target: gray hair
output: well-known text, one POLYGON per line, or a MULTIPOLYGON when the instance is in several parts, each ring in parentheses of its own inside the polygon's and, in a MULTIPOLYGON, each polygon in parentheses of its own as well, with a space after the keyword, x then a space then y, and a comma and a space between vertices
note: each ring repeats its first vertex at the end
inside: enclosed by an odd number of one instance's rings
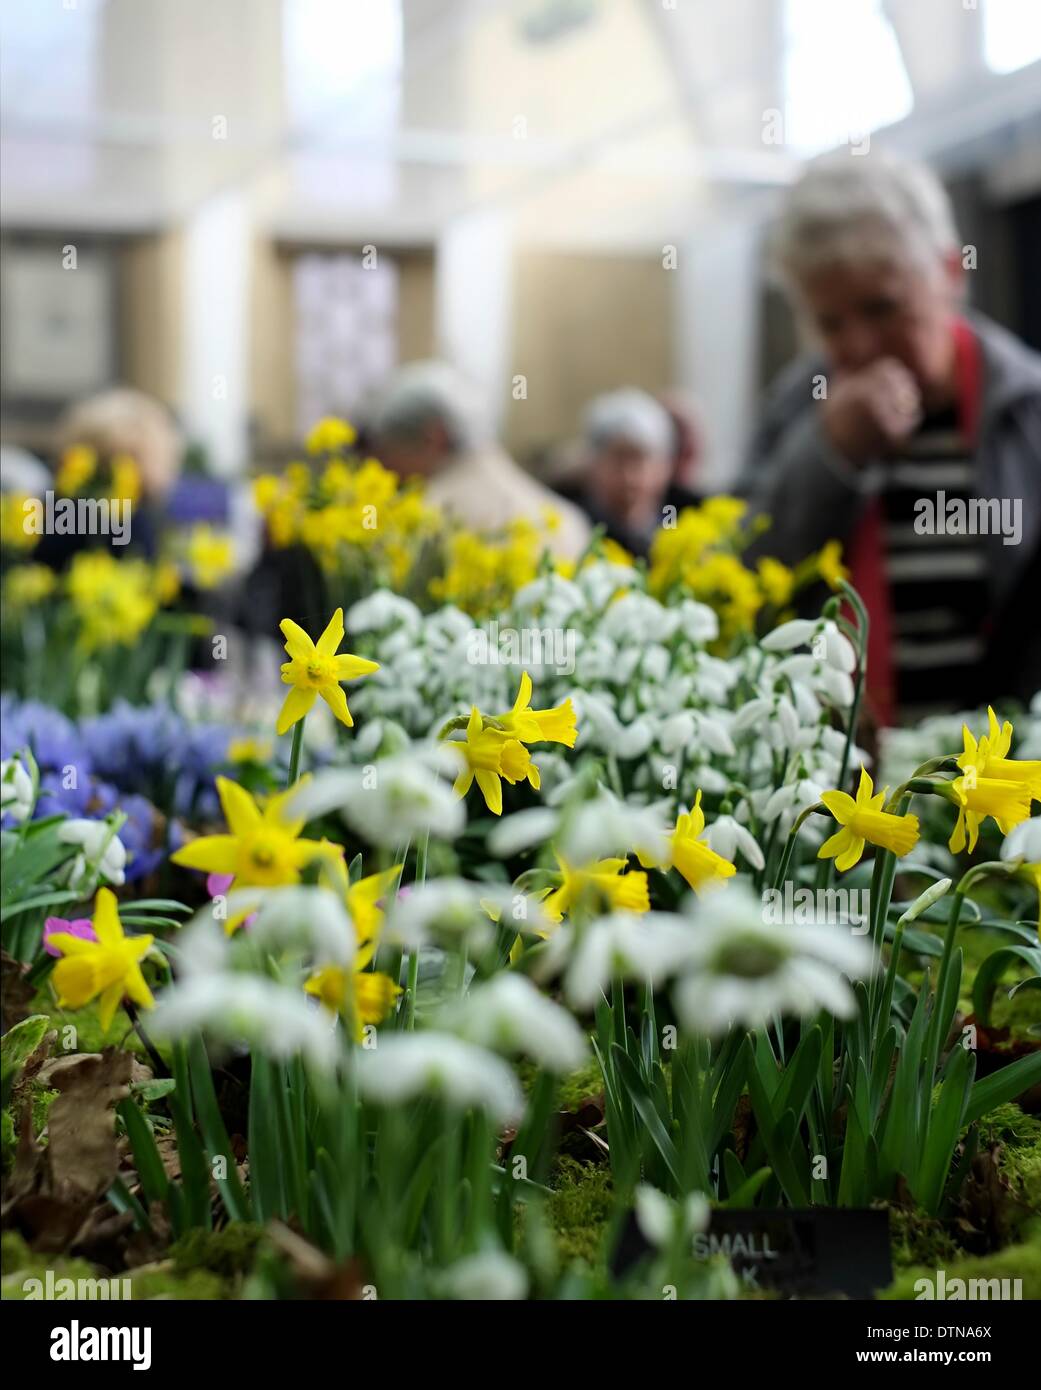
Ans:
POLYGON ((635 388, 626 388, 596 397, 585 411, 584 433, 587 444, 594 449, 621 440, 637 444, 648 452, 670 453, 675 439, 671 418, 663 406, 645 391, 635 388))
POLYGON ((431 360, 411 363, 398 370, 378 399, 371 414, 370 423, 375 435, 393 439, 413 440, 420 436, 428 425, 437 422, 444 428, 451 453, 465 452, 487 441, 489 429, 485 414, 474 387, 446 362, 431 360))
POLYGON ((862 260, 870 256, 909 258, 926 266, 938 264, 944 255, 960 244, 950 200, 938 177, 926 166, 879 152, 858 157, 842 149, 814 159, 788 195, 772 239, 773 260, 783 282, 797 282, 824 264, 862 260))

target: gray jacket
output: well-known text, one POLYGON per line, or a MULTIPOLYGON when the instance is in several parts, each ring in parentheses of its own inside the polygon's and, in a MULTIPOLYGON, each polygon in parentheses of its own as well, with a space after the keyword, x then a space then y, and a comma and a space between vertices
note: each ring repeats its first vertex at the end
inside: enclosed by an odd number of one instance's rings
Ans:
MULTIPOLYGON (((985 537, 992 614, 1002 644, 1014 640, 1007 618, 1014 612, 1030 625, 1021 638, 1034 644, 1020 664, 1028 681, 1036 679, 1038 650, 1041 646, 1041 593, 1028 594, 1036 586, 1041 545, 1041 357, 987 318, 970 312, 967 318, 981 345, 983 393, 975 460, 975 496, 1021 501, 1022 529, 1020 543, 1005 545, 1000 534, 985 537)), ((786 370, 772 389, 750 449, 739 491, 751 501, 753 511, 768 513, 773 523, 755 549, 794 564, 833 537, 847 543, 878 484, 878 468, 856 469, 832 448, 822 428, 818 403, 813 394, 814 376, 825 371, 822 361, 802 358, 786 370)))

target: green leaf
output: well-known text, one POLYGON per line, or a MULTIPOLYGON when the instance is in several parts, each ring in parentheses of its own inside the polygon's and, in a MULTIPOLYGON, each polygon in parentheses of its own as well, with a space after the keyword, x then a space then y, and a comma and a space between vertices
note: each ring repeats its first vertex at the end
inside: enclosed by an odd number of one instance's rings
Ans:
POLYGON ((975 1082, 970 1092, 963 1120, 963 1125, 969 1125, 997 1107, 1016 1098, 1029 1088, 1041 1083, 1041 1051, 1020 1058, 990 1075, 975 1082))
POLYGON ((612 1060, 619 1077, 665 1165, 678 1191, 682 1191, 682 1184, 679 1155, 649 1092, 631 1059, 616 1042, 612 1047, 612 1060))
POLYGON ((984 1026, 989 1026, 992 1003, 1000 978, 1010 967, 1018 962, 1025 962, 1036 975, 1041 975, 1041 948, 1035 945, 1016 944, 1003 947, 987 956, 978 969, 972 995, 974 1012, 984 1026))
POLYGON ((193 1099, 201 1130, 212 1161, 217 1156, 225 1159, 226 1176, 214 1178, 229 1216, 232 1221, 247 1221, 251 1219, 249 1203, 239 1180, 234 1153, 218 1104, 208 1057, 202 1039, 196 1036, 189 1045, 188 1056, 193 1099))
POLYGON ((930 1118, 922 1157, 911 1186, 912 1192, 926 1212, 935 1215, 939 1209, 954 1150, 961 1130, 975 1070, 975 1055, 968 1049, 958 1046, 953 1050, 937 1104, 930 1118))
POLYGON ((150 1124, 134 1100, 129 1098, 119 1102, 116 1108, 126 1129, 142 1190, 149 1202, 165 1202, 169 1186, 169 1180, 163 1165, 150 1124))
POLYGON ((5 1034, 0 1042, 0 1073, 2 1077, 2 1103, 6 1106, 18 1075, 28 1059, 40 1045, 50 1025, 50 1018, 46 1015, 31 1015, 15 1025, 5 1034))
POLYGON ((5 922, 23 913, 41 908, 79 900, 82 895, 77 892, 66 890, 56 890, 9 905, 0 910, 0 923, 5 922))

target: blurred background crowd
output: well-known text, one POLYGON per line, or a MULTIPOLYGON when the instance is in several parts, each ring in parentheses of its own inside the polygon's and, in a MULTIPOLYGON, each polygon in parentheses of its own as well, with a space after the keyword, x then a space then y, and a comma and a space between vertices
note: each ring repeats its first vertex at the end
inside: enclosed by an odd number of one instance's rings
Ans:
POLYGON ((361 449, 404 477, 423 476, 429 499, 477 530, 554 512, 553 548, 573 560, 597 528, 638 558, 685 505, 735 492, 773 521, 761 545, 790 566, 834 538, 872 613, 872 682, 881 719, 974 703, 986 689, 1028 698, 1041 684, 1041 262, 1041 3, 1029 0, 325 0, 2 0, 2 91, 2 480, 5 493, 42 495, 84 449, 138 466, 133 546, 148 551, 159 522, 207 523, 230 532, 241 582, 263 571, 265 536, 250 502, 250 479, 290 464, 316 420, 344 416, 359 429, 361 449), (941 493, 950 502, 1003 498, 1017 534, 953 534, 916 527, 916 501, 941 493))

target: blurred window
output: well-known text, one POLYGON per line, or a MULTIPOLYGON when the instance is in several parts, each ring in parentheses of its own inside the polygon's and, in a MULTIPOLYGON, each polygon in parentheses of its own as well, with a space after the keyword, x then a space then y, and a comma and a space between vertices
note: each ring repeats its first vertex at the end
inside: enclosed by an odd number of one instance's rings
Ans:
POLYGON ((318 419, 330 414, 351 417, 364 400, 397 365, 398 268, 393 259, 380 252, 378 264, 366 267, 358 252, 307 252, 296 257, 293 270, 297 427, 302 437, 318 419))
POLYGON ((1008 73, 1041 59, 1041 0, 984 0, 983 19, 983 40, 985 62, 996 73, 1008 73))
POLYGON ((873 130, 905 118, 913 109, 913 92, 895 34, 878 0, 784 0, 784 39, 785 143, 797 153, 809 155, 846 143, 856 144, 873 130))

